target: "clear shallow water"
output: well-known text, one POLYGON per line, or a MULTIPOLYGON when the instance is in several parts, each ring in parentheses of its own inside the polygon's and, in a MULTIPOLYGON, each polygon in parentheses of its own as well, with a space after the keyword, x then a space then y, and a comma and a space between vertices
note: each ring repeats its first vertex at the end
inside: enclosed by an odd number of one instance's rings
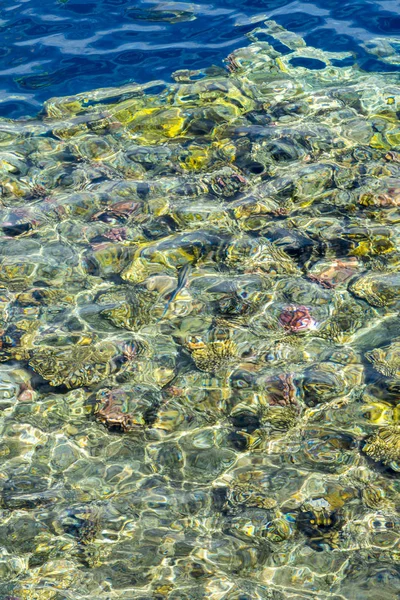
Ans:
POLYGON ((397 0, 374 2, 347 0, 343 1, 295 2, 276 0, 266 3, 253 0, 239 3, 222 0, 213 3, 155 2, 130 2, 126 0, 101 0, 94 2, 43 0, 26 0, 3 3, 0 9, 0 115, 17 117, 36 113, 46 99, 52 96, 68 95, 105 86, 120 85, 133 81, 144 82, 155 78, 169 81, 172 71, 183 68, 202 68, 212 64, 221 65, 222 60, 234 49, 246 43, 245 34, 268 17, 303 36, 307 43, 326 50, 351 51, 365 70, 384 70, 388 67, 377 58, 366 53, 362 44, 374 37, 387 37, 400 32, 400 9, 397 0))
POLYGON ((0 221, 0 598, 6 600, 128 599, 133 600, 312 600, 399 599, 400 343, 399 339, 400 237, 400 109, 399 40, 379 34, 362 43, 363 62, 351 52, 312 47, 297 33, 264 21, 223 63, 199 71, 174 62, 175 73, 149 84, 99 88, 46 101, 37 117, 0 120, 1 217, 0 221))

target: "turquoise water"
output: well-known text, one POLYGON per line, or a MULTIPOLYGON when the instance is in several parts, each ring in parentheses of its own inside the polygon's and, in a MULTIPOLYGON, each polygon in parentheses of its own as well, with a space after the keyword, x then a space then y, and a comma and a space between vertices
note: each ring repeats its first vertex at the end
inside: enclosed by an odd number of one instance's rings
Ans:
POLYGON ((3 81, 9 86, 0 127, 0 598, 6 600, 203 600, 394 600, 399 598, 400 342, 399 332, 400 244, 400 41, 395 35, 397 7, 390 3, 361 6, 319 8, 303 5, 274 7, 274 19, 261 18, 262 6, 224 13, 195 5, 112 6, 68 3, 41 7, 42 20, 55 26, 42 32, 49 66, 40 59, 32 80, 26 52, 35 37, 20 14, 34 8, 28 2, 8 10, 29 33, 19 39, 21 73, 3 81), (177 43, 173 30, 211 40, 185 57, 181 47, 174 61, 163 46, 152 63, 140 62, 133 78, 114 68, 112 47, 103 70, 89 61, 95 42, 76 30, 113 12, 120 32, 109 38, 116 46, 127 22, 143 22, 177 43), (58 58, 63 38, 65 51, 76 54, 75 69, 58 58), (228 40, 223 59, 213 51, 224 35, 228 40), (327 31, 337 28, 342 45, 327 31))

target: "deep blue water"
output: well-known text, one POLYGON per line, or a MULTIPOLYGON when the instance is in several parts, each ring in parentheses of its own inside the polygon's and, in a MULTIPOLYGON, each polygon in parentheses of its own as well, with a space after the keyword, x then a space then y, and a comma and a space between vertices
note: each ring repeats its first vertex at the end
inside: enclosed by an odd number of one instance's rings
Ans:
POLYGON ((366 70, 395 70, 393 66, 382 63, 364 50, 361 45, 373 37, 400 36, 400 2, 396 0, 315 0, 311 2, 280 0, 226 0, 200 1, 196 3, 118 0, 1 0, 0 5, 0 115, 14 118, 36 113, 48 97, 66 95, 96 88, 160 79, 169 80, 172 71, 184 68, 201 68, 213 64, 222 65, 222 61, 234 48, 247 44, 245 34, 267 18, 272 18, 289 29, 303 35, 307 43, 328 50, 353 51, 358 62, 366 70))

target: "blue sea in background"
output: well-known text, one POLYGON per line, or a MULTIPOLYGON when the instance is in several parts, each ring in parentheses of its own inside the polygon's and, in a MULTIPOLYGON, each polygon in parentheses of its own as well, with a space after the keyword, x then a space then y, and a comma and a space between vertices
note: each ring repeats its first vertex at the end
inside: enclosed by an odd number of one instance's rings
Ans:
POLYGON ((311 2, 280 0, 250 0, 239 2, 232 0, 215 0, 211 2, 133 2, 129 0, 99 0, 95 2, 74 0, 4 0, 0 5, 0 116, 16 118, 37 113, 44 101, 50 97, 68 95, 101 87, 117 86, 133 81, 142 83, 154 79, 169 81, 174 70, 188 68, 193 69, 222 64, 222 60, 234 49, 248 43, 245 34, 267 18, 272 18, 286 28, 303 36, 307 44, 327 50, 352 51, 358 64, 367 71, 397 69, 380 61, 364 51, 362 44, 375 37, 388 37, 400 34, 400 3, 396 0, 322 0, 311 2))

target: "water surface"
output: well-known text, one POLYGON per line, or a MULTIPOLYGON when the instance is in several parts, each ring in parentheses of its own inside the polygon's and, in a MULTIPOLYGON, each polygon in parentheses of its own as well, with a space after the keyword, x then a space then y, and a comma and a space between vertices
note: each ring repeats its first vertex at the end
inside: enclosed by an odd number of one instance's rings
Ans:
POLYGON ((11 36, 19 55, 6 42, 4 63, 20 56, 5 78, 5 118, 0 120, 0 499, 0 598, 7 600, 164 600, 320 600, 399 599, 400 342, 399 333, 400 245, 400 109, 399 40, 394 37, 395 4, 269 6, 275 20, 262 17, 263 6, 220 6, 93 4, 41 5, 40 20, 28 1, 9 8, 4 34, 11 36), (29 48, 44 54, 29 62, 29 48), (117 59, 133 53, 120 71, 117 59))
POLYGON ((353 52, 362 66, 369 71, 388 69, 378 57, 366 53, 363 44, 374 37, 390 37, 400 32, 400 7, 397 1, 343 1, 289 2, 285 0, 273 0, 269 2, 250 0, 239 3, 228 0, 217 0, 211 3, 159 2, 130 2, 126 0, 101 0, 94 2, 43 0, 27 0, 4 3, 0 8, 0 115, 14 117, 35 114, 49 97, 73 94, 105 86, 120 85, 134 81, 141 83, 157 78, 170 81, 173 70, 184 68, 195 69, 220 64, 233 49, 247 44, 245 35, 266 18, 273 18, 283 26, 302 35, 308 43, 322 49, 353 52))

